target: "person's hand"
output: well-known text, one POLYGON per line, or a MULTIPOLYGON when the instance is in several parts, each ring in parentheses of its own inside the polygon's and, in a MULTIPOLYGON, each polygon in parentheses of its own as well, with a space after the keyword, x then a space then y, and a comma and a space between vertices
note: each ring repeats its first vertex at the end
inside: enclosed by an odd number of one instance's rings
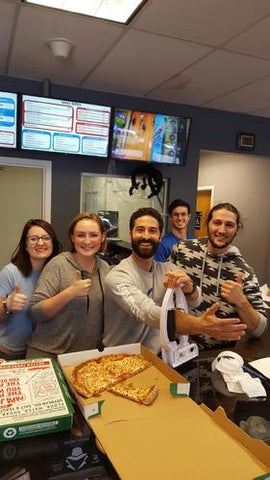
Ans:
POLYGON ((174 289, 180 286, 181 286, 184 293, 191 293, 193 289, 193 283, 192 279, 188 276, 184 270, 178 269, 179 270, 174 270, 166 273, 165 276, 164 281, 163 283, 166 288, 172 288, 174 289))
POLYGON ((237 306, 240 306, 244 301, 245 303, 246 298, 243 292, 243 288, 242 279, 244 274, 243 273, 239 273, 236 277, 236 281, 228 280, 224 281, 221 286, 221 296, 228 302, 237 306))
POLYGON ((9 311, 13 312, 17 312, 22 310, 25 308, 27 300, 27 296, 25 294, 21 293, 21 289, 19 285, 18 286, 16 283, 14 292, 7 297, 6 302, 7 307, 9 311))
POLYGON ((81 273, 78 269, 76 272, 76 278, 71 287, 73 295, 73 297, 81 297, 89 295, 90 291, 91 283, 91 279, 86 279, 82 280, 81 273))
POLYGON ((241 322, 239 318, 232 318, 222 319, 218 318, 215 314, 219 307, 218 302, 209 307, 206 311, 202 316, 198 317, 200 324, 200 333, 206 334, 218 340, 235 341, 239 340, 246 333, 247 325, 239 322, 241 322))

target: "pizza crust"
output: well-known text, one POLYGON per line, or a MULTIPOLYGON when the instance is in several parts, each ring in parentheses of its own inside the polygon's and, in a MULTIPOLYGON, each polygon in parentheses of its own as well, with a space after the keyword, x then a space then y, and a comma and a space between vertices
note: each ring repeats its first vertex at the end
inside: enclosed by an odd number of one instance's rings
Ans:
POLYGON ((145 405, 149 405, 153 403, 156 398, 158 394, 158 388, 154 385, 147 387, 143 386, 139 386, 131 384, 120 383, 116 385, 108 388, 107 390, 115 394, 134 401, 145 405))

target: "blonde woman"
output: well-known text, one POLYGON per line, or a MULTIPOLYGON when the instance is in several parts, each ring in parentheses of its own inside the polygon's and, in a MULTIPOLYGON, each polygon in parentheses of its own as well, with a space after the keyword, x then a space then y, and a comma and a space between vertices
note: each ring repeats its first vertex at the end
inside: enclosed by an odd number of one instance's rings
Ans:
POLYGON ((61 253, 50 262, 43 271, 32 299, 31 306, 31 313, 36 326, 32 336, 28 343, 27 357, 34 358, 47 356, 56 357, 57 354, 88 349, 98 348, 102 342, 104 318, 103 306, 104 304, 103 283, 105 277, 110 268, 106 262, 98 257, 97 253, 104 250, 106 239, 105 229, 101 219, 93 213, 86 212, 78 215, 74 218, 68 230, 68 238, 70 246, 70 251, 61 253))

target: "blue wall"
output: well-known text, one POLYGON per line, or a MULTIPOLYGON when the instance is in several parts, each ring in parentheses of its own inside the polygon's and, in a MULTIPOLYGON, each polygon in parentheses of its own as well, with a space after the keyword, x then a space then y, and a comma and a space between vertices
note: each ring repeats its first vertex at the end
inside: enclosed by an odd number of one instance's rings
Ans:
MULTIPOLYGON (((236 135, 238 131, 253 132, 256 136, 256 145, 253 154, 270 156, 270 143, 269 139, 270 119, 242 114, 238 114, 173 103, 169 103, 141 98, 88 90, 58 85, 50 85, 50 92, 51 97, 84 102, 100 103, 106 105, 134 109, 144 110, 182 116, 188 116, 192 118, 189 147, 185 166, 158 166, 164 177, 170 179, 170 185, 169 202, 178 196, 190 202, 193 214, 195 207, 200 150, 212 150, 228 152, 236 152, 236 135)), ((27 157, 52 161, 52 222, 56 229, 60 239, 64 240, 67 227, 70 221, 79 211, 81 172, 87 172, 107 174, 109 163, 107 159, 80 157, 58 154, 46 154, 39 152, 1 152, 2 155, 27 157)), ((4 90, 33 95, 48 95, 48 91, 44 91, 48 83, 5 77, 0 77, 0 90, 4 90)), ((135 162, 124 162, 116 161, 116 170, 118 175, 131 175, 132 171, 139 165, 135 162)), ((244 187, 239 179, 239 189, 244 187)))

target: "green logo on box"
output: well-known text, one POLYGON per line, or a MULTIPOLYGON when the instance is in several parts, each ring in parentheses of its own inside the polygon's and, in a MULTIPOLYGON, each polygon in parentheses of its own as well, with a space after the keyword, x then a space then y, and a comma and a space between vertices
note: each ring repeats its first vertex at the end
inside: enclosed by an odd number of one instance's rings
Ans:
POLYGON ((17 432, 16 428, 10 427, 9 427, 3 431, 3 435, 6 439, 10 439, 14 437, 15 436, 17 432))

